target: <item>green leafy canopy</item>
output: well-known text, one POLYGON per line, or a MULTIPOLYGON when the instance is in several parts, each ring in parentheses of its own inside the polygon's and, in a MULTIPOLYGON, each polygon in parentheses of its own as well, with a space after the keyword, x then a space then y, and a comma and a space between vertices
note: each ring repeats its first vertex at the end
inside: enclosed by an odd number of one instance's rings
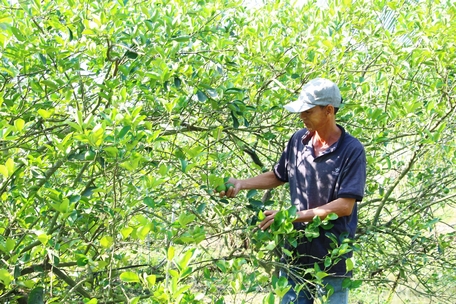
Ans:
MULTIPOLYGON (((330 273, 330 267, 344 252, 353 251, 355 256, 348 264, 356 279, 345 284, 354 289, 363 282, 367 294, 386 294, 391 301, 401 285, 430 299, 451 300, 455 290, 454 258, 455 151, 455 75, 456 7, 448 1, 327 1, 326 5, 312 1, 270 1, 250 7, 239 1, 133 1, 16 1, 2 0, 0 4, 0 302, 10 302, 19 297, 34 303, 103 303, 148 301, 152 303, 220 303, 234 295, 240 302, 259 290, 268 304, 284 294, 289 287, 273 275, 280 263, 279 256, 291 253, 278 250, 285 240, 294 241, 287 189, 240 193, 238 199, 220 199, 213 190, 227 176, 245 178, 268 170, 275 164, 290 135, 302 126, 296 116, 283 112, 282 105, 297 97, 302 86, 312 77, 328 77, 339 84, 346 103, 337 115, 338 122, 365 145, 368 159, 368 180, 366 195, 359 206, 359 230, 353 244, 333 239, 330 258, 322 262, 326 268, 299 270, 314 275, 317 281, 330 273), (283 226, 276 224, 275 231, 262 232, 257 229, 258 215, 265 209, 281 209, 283 226)), ((307 237, 321 232, 334 218, 328 218, 305 233, 307 237)))

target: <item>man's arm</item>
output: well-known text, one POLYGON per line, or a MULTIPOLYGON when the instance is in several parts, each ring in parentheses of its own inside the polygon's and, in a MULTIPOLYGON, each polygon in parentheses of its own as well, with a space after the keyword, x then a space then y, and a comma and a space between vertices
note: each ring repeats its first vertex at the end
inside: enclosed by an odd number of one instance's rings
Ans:
MULTIPOLYGON (((319 216, 322 219, 326 218, 329 214, 334 213, 341 217, 350 215, 356 202, 355 198, 339 198, 326 204, 312 209, 304 210, 297 212, 297 217, 294 222, 311 222, 315 216, 319 216)), ((275 210, 268 210, 264 212, 266 217, 262 221, 259 226, 263 230, 267 229, 273 222, 275 215, 278 212, 275 210)))
POLYGON ((227 181, 235 186, 230 188, 225 192, 221 192, 218 194, 222 197, 224 196, 231 197, 235 197, 240 190, 261 189, 271 189, 284 184, 284 182, 280 181, 275 175, 273 171, 268 172, 264 173, 257 176, 245 179, 240 180, 233 178, 231 178, 227 181))

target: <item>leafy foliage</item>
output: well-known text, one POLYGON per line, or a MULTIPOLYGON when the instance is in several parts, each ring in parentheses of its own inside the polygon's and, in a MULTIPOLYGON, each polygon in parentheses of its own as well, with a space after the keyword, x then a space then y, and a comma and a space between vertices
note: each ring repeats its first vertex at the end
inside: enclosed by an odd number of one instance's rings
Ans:
POLYGON ((255 223, 263 208, 283 208, 283 223, 290 223, 286 187, 265 194, 253 190, 234 200, 220 200, 212 191, 225 176, 247 177, 267 170, 274 164, 291 134, 300 126, 296 117, 285 113, 280 106, 295 98, 303 84, 315 76, 327 77, 339 83, 346 101, 338 116, 339 122, 365 144, 368 157, 368 182, 365 199, 360 204, 360 226, 354 246, 356 280, 346 286, 358 287, 360 282, 390 293, 384 298, 389 301, 402 286, 427 297, 449 302, 455 290, 455 239, 453 210, 455 201, 455 74, 456 8, 453 3, 401 1, 336 1, 324 7, 309 3, 269 2, 256 8, 246 8, 238 1, 83 1, 1 1, 0 6, 0 139, 2 154, 0 161, 0 298, 3 302, 27 298, 33 302, 124 302, 135 303, 145 298, 154 303, 223 303, 225 296, 236 295, 238 301, 247 300, 250 293, 266 293, 264 303, 271 303, 287 289, 280 279, 270 277, 278 264, 276 250, 285 238, 294 239, 288 225, 277 226, 272 234, 257 231, 255 223))

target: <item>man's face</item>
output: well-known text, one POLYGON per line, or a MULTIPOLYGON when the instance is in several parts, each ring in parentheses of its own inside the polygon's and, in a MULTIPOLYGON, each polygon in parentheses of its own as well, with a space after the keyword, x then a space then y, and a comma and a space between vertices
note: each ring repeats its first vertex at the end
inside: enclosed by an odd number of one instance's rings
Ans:
POLYGON ((328 106, 324 107, 322 106, 316 106, 306 111, 300 113, 300 118, 303 122, 306 128, 310 131, 314 131, 318 129, 327 123, 329 115, 328 116, 329 111, 328 106))

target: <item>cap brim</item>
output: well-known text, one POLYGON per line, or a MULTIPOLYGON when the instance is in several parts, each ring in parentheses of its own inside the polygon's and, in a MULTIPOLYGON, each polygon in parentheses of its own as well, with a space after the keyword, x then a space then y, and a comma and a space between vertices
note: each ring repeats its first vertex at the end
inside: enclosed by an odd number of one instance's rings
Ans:
POLYGON ((316 106, 314 105, 301 102, 303 101, 298 100, 297 101, 289 103, 283 106, 287 111, 294 113, 298 113, 306 111, 316 106))

